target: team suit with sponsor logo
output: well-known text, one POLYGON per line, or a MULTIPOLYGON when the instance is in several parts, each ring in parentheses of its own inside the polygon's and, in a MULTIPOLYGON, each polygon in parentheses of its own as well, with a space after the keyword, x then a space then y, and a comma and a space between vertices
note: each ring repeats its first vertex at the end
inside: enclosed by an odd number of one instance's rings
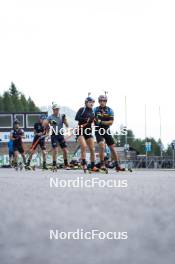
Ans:
POLYGON ((51 139, 53 160, 53 170, 54 172, 57 168, 57 161, 56 163, 57 158, 58 146, 60 146, 63 152, 64 164, 64 165, 66 169, 71 169, 69 168, 68 159, 68 153, 67 146, 63 133, 63 126, 64 124, 67 128, 68 126, 67 120, 65 114, 61 114, 59 113, 60 107, 56 104, 54 103, 52 104, 53 114, 47 118, 50 124, 51 139))
POLYGON ((112 109, 109 107, 107 106, 103 107, 99 106, 94 109, 95 117, 95 123, 96 129, 95 134, 97 142, 98 143, 102 142, 100 141, 105 141, 108 146, 112 145, 114 144, 114 140, 111 134, 110 130, 110 126, 109 125, 105 125, 104 126, 103 121, 113 121, 114 119, 114 113, 112 109))
POLYGON ((58 147, 59 144, 62 149, 63 149, 67 147, 66 141, 65 140, 64 135, 61 134, 60 131, 63 127, 65 117, 64 113, 63 115, 59 114, 60 115, 56 116, 53 114, 52 115, 48 117, 48 120, 52 127, 53 127, 52 132, 51 139, 52 147, 54 148, 58 147))
POLYGON ((90 151, 90 161, 91 159, 90 170, 91 170, 95 172, 97 171, 97 169, 95 165, 95 158, 94 145, 94 141, 92 133, 92 124, 94 121, 95 116, 93 110, 94 100, 92 97, 88 96, 85 100, 85 107, 80 108, 77 113, 75 117, 75 120, 78 121, 77 137, 77 141, 79 142, 81 149, 81 159, 83 168, 86 173, 87 168, 86 155, 86 149, 88 145, 88 147, 90 151))
POLYGON ((100 95, 98 99, 99 103, 99 106, 94 109, 95 115, 95 127, 96 125, 95 134, 97 142, 99 145, 99 151, 101 167, 103 169, 105 169, 105 144, 107 144, 115 161, 115 163, 116 171, 120 171, 124 170, 119 165, 118 155, 115 149, 115 145, 114 140, 111 134, 110 127, 113 123, 114 119, 114 113, 112 109, 106 105, 107 103, 107 96, 105 95, 100 95))
POLYGON ((75 120, 78 121, 77 138, 80 136, 83 136, 85 139, 86 140, 93 137, 92 132, 92 124, 94 120, 95 117, 93 109, 86 107, 81 107, 78 111, 76 115, 75 120))
POLYGON ((26 162, 24 150, 22 139, 23 137, 24 139, 24 130, 19 127, 20 126, 20 122, 17 120, 15 120, 14 123, 14 127, 10 134, 10 140, 14 141, 13 142, 14 159, 14 167, 17 167, 18 165, 18 154, 20 153, 23 159, 24 164, 26 164, 26 162))
POLYGON ((42 150, 46 150, 45 137, 47 133, 47 132, 46 128, 41 124, 43 123, 38 122, 34 124, 34 130, 35 134, 32 145, 31 149, 32 147, 34 150, 37 148, 38 144, 42 150), (37 140, 38 142, 36 145, 37 140))
POLYGON ((39 121, 34 124, 34 136, 35 134, 32 145, 30 149, 30 155, 27 162, 26 169, 31 170, 30 163, 32 159, 32 157, 38 145, 40 147, 42 151, 43 160, 43 164, 42 169, 46 170, 48 169, 46 165, 46 146, 45 139, 49 131, 49 126, 45 126, 43 123, 45 119, 46 121, 46 117, 45 115, 41 115, 39 119, 39 121))
POLYGON ((14 152, 17 151, 21 154, 25 153, 24 152, 23 144, 22 139, 22 138, 24 135, 24 130, 20 128, 15 129, 15 127, 11 132, 11 133, 13 140, 13 150, 14 152))

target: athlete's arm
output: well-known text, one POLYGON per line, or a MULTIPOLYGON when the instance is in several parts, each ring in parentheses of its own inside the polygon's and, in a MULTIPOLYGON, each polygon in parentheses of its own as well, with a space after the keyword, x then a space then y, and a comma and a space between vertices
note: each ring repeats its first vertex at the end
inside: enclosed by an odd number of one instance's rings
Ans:
POLYGON ((34 135, 37 135, 37 130, 36 132, 37 126, 35 122, 34 127, 34 135))
POLYGON ((47 119, 50 125, 56 125, 57 124, 55 120, 54 120, 52 116, 49 116, 48 119, 47 119))
POLYGON ((13 133, 11 131, 10 135, 10 139, 13 141, 16 139, 13 137, 13 133))
POLYGON ((25 138, 24 130, 21 130, 21 135, 20 136, 21 138, 25 138))
POLYGON ((113 125, 114 120, 109 120, 111 121, 101 121, 101 123, 99 124, 109 126, 113 125))
POLYGON ((75 117, 75 120, 81 123, 88 121, 87 120, 87 118, 84 118, 82 115, 82 111, 83 113, 84 108, 80 108, 77 113, 75 117))
POLYGON ((101 121, 101 124, 107 126, 111 126, 113 124, 114 120, 114 113, 112 109, 111 108, 107 108, 109 109, 108 112, 109 116, 109 120, 107 121, 101 121))
POLYGON ((69 126, 66 116, 64 116, 63 119, 63 123, 68 129, 69 126))

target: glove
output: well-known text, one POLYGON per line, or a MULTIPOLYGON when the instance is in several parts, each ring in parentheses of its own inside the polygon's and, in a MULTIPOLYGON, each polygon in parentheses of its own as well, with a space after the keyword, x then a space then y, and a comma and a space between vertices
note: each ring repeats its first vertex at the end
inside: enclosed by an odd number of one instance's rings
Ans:
POLYGON ((51 122, 51 125, 56 125, 58 123, 54 120, 51 120, 50 124, 51 122))
POLYGON ((95 120, 96 125, 99 126, 101 124, 102 120, 97 118, 95 120))

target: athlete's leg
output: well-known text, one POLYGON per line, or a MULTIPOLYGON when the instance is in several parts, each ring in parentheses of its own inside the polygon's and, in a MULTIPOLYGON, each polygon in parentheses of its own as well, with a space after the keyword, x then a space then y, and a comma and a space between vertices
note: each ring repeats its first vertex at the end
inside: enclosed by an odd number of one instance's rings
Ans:
POLYGON ((106 165, 105 164, 105 143, 106 142, 102 141, 100 142, 99 143, 99 153, 101 165, 102 166, 106 165))
POLYGON ((119 160, 119 158, 116 150, 115 149, 115 145, 114 144, 109 146, 111 153, 112 156, 115 162, 118 162, 119 160))
POLYGON ((95 133, 97 144, 98 142, 99 147, 99 151, 100 163, 100 167, 102 168, 104 167, 105 169, 105 143, 103 135, 101 135, 99 131, 96 131, 95 133))
POLYGON ((86 142, 89 148, 90 152, 90 156, 91 162, 95 162, 95 152, 94 145, 94 141, 93 137, 91 137, 87 139, 86 142))
POLYGON ((94 143, 94 139, 95 138, 91 137, 87 139, 86 138, 86 142, 89 148, 90 152, 91 167, 91 170, 96 171, 98 171, 97 167, 95 165, 95 150, 94 143))
POLYGON ((33 155, 35 151, 34 149, 31 149, 29 153, 30 153, 29 156, 28 160, 27 161, 27 166, 30 166, 30 163, 32 159, 33 155))
POLYGON ((114 161, 115 161, 115 165, 116 169, 120 169, 119 162, 119 158, 117 152, 115 148, 115 143, 113 138, 112 135, 108 134, 105 134, 105 137, 104 135, 106 143, 110 149, 111 153, 111 155, 114 161))
POLYGON ((85 136, 79 136, 78 139, 79 145, 80 143, 81 153, 81 158, 82 162, 86 160, 86 152, 87 146, 86 141, 84 137, 85 136))
POLYGON ((24 153, 21 153, 21 155, 23 159, 23 162, 26 166, 26 158, 24 153))
POLYGON ((68 151, 67 147, 63 147, 65 148, 62 148, 63 154, 64 164, 67 168, 68 164, 69 166, 68 161, 68 151))
POLYGON ((56 161, 57 161, 58 146, 58 139, 57 135, 51 135, 51 139, 52 149, 52 155, 53 163, 53 167, 55 167, 57 163, 56 161))
POLYGON ((68 170, 69 163, 68 165, 68 151, 66 142, 63 135, 58 135, 58 141, 62 150, 63 153, 64 165, 68 170))
POLYGON ((44 149, 42 149, 42 152, 43 162, 46 162, 46 150, 44 149))
POLYGON ((46 152, 46 148, 45 139, 44 140, 40 140, 39 144, 41 149, 43 160, 43 168, 47 169, 45 168, 47 168, 46 165, 46 154, 47 156, 46 152))
POLYGON ((120 167, 119 160, 119 158, 116 150, 115 149, 115 145, 113 144, 114 145, 110 145, 109 147, 111 151, 111 153, 114 158, 116 171, 124 171, 125 169, 120 167))
POLYGON ((14 153, 14 167, 18 166, 17 165, 18 159, 19 154, 17 150, 15 150, 14 153))
POLYGON ((58 147, 54 147, 52 150, 53 166, 54 165, 56 165, 57 155, 58 151, 58 147))

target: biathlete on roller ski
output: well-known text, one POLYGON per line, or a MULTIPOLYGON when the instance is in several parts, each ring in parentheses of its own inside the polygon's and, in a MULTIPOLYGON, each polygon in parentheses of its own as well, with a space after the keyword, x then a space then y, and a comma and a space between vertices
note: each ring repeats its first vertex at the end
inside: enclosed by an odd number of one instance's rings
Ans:
POLYGON ((95 165, 95 158, 94 143, 94 139, 92 133, 92 124, 94 121, 95 116, 93 110, 93 108, 95 101, 92 97, 88 96, 85 100, 85 106, 80 108, 77 113, 75 119, 78 123, 77 136, 77 141, 79 142, 81 150, 81 160, 83 169, 86 173, 87 168, 86 153, 87 146, 89 148, 90 152, 90 157, 91 163, 90 170, 95 172, 98 171, 98 170, 95 165))
POLYGON ((33 168, 30 165, 32 158, 32 157, 35 152, 37 147, 40 146, 42 152, 43 162, 42 168, 43 170, 47 170, 48 169, 46 163, 46 140, 45 140, 48 135, 49 131, 49 127, 46 121, 47 117, 45 115, 41 115, 39 118, 38 123, 37 121, 34 125, 34 137, 32 145, 29 152, 29 157, 26 164, 25 169, 30 170, 33 168))
POLYGON ((107 96, 105 95, 100 95, 98 98, 99 106, 94 109, 95 117, 95 125, 96 127, 95 132, 96 140, 99 145, 100 166, 101 171, 102 170, 106 170, 105 161, 105 146, 106 144, 109 148, 111 152, 111 154, 115 162, 115 167, 117 172, 119 171, 123 171, 126 169, 121 168, 119 164, 119 160, 118 155, 115 149, 115 143, 110 131, 110 126, 113 124, 114 120, 114 114, 113 110, 109 107, 107 105, 107 96))
POLYGON ((16 168, 17 169, 19 165, 18 162, 19 153, 22 156, 24 165, 26 165, 25 153, 22 140, 24 137, 25 139, 24 130, 20 128, 20 122, 17 120, 15 120, 13 125, 14 125, 13 129, 10 134, 10 140, 14 141, 13 142, 14 159, 14 163, 13 161, 14 168, 16 168))
POLYGON ((57 170, 57 162, 58 144, 61 148, 63 153, 64 163, 64 168, 66 169, 70 169, 68 161, 68 151, 67 146, 63 133, 61 132, 63 128, 63 124, 64 125, 68 128, 69 127, 68 124, 65 114, 60 114, 60 107, 55 103, 53 103, 52 106, 53 113, 52 115, 48 117, 48 121, 52 127, 51 139, 52 149, 52 155, 53 159, 52 170, 55 171, 57 170))

